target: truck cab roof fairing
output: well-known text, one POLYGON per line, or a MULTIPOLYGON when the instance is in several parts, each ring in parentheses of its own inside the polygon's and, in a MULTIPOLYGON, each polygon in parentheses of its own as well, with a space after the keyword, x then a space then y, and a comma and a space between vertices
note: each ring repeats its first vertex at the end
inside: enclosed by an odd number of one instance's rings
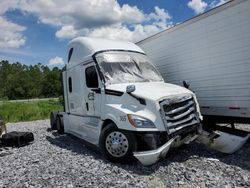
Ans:
POLYGON ((124 41, 111 40, 107 39, 95 38, 83 37, 79 37, 72 40, 68 43, 68 53, 71 48, 74 48, 74 51, 70 60, 69 64, 78 64, 88 59, 93 55, 98 52, 102 51, 115 50, 123 50, 127 51, 127 50, 141 53, 145 53, 143 50, 136 45, 130 42, 124 41))

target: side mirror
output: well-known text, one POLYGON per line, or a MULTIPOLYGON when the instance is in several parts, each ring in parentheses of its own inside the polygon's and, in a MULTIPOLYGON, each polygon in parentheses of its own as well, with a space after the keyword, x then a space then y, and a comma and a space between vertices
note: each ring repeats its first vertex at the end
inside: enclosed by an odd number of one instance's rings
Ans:
POLYGON ((135 91, 135 85, 128 85, 126 88, 126 92, 129 93, 131 93, 135 91))
POLYGON ((187 81, 184 80, 183 82, 183 86, 188 89, 189 89, 190 85, 187 81))

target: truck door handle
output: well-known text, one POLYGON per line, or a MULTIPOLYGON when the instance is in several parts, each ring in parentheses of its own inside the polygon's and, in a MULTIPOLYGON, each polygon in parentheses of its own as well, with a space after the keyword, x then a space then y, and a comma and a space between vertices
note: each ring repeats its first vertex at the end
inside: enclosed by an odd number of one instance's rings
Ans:
POLYGON ((102 93, 101 92, 101 88, 97 88, 95 89, 91 89, 92 91, 98 94, 102 93))

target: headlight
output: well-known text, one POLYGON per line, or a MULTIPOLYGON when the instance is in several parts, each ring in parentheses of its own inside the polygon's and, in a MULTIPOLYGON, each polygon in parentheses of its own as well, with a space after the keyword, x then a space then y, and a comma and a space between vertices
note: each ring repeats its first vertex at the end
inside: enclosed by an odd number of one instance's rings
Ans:
POLYGON ((155 128, 155 126, 152 121, 149 120, 145 118, 135 115, 128 114, 127 117, 128 115, 128 119, 130 123, 130 124, 137 128, 155 128))

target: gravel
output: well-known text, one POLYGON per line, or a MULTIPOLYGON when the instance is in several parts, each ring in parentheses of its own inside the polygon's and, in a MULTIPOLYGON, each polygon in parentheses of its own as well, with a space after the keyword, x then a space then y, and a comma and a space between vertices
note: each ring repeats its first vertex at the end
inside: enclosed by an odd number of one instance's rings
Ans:
MULTIPOLYGON (((30 131, 34 133, 35 139, 34 143, 24 147, 18 148, 0 148, 0 187, 79 187, 179 187, 250 187, 250 141, 248 141, 242 149, 231 155, 222 154, 195 142, 172 151, 168 154, 166 159, 161 161, 156 164, 146 168, 136 161, 128 165, 110 163, 94 148, 89 146, 85 143, 78 139, 69 135, 58 135, 56 132, 49 129, 49 120, 31 122, 13 123, 7 125, 8 131, 30 131)), ((250 130, 250 125, 239 125, 243 128, 250 130)))

